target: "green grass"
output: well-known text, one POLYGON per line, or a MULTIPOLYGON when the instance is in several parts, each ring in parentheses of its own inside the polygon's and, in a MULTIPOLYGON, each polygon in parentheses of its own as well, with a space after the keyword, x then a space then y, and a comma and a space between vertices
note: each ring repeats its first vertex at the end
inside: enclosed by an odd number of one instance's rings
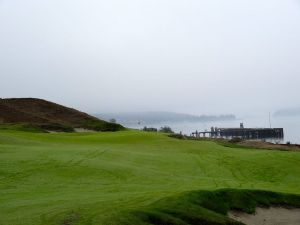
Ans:
POLYGON ((19 123, 21 124, 0 124, 0 130, 4 130, 21 131, 26 131, 36 133, 46 133, 43 129, 37 126, 36 126, 29 124, 23 123, 25 124, 19 123))
MULTIPOLYGON (((141 217, 150 215, 144 213, 149 211, 160 215, 165 208, 172 206, 170 199, 176 198, 177 204, 187 197, 179 197, 192 195, 194 190, 201 190, 212 191, 225 188, 256 190, 262 190, 294 194, 300 194, 300 154, 296 152, 289 152, 226 147, 210 141, 200 141, 180 140, 168 137, 164 134, 133 131, 112 132, 104 133, 62 133, 58 134, 34 133, 11 130, 0 130, 0 225, 39 225, 62 224, 66 225, 89 224, 117 224, 130 221, 130 224, 141 224, 141 217)), ((215 212, 207 212, 205 207, 203 212, 207 215, 215 212)), ((144 224, 149 224, 146 219, 144 224)))
POLYGON ((294 195, 254 190, 236 189, 223 189, 215 191, 193 191, 170 197, 164 198, 145 207, 125 213, 115 220, 117 224, 128 225, 135 221, 135 224, 149 224, 164 225, 168 224, 177 225, 196 225, 200 224, 219 225, 239 225, 242 224, 227 217, 228 211, 232 209, 243 211, 249 213, 254 213, 257 206, 264 206, 266 207, 275 205, 300 207, 300 195, 294 195))
POLYGON ((81 125, 79 126, 81 127, 92 130, 105 132, 110 131, 120 131, 125 130, 125 128, 119 124, 115 123, 112 123, 104 121, 93 120, 89 119, 91 120, 87 120, 83 121, 81 125))

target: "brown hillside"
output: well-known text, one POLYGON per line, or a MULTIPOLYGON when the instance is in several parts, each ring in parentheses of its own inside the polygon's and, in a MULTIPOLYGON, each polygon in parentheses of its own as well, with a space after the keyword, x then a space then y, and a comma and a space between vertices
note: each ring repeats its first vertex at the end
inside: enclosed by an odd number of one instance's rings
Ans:
POLYGON ((45 100, 33 98, 12 98, 10 99, 0 99, 0 123, 11 123, 15 124, 22 123, 26 123, 41 127, 46 129, 55 130, 79 128, 93 129, 99 131, 115 131, 124 128, 118 124, 109 123, 87 114, 74 109, 70 108, 54 103, 45 100))

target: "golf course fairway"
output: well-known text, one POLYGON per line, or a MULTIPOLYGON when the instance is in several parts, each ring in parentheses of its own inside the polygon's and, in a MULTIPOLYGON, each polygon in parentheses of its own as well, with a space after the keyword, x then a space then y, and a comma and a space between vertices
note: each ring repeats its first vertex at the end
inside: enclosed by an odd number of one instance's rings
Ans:
MULTIPOLYGON (((300 195, 300 152, 262 150, 225 147, 211 141, 195 141, 170 138, 166 134, 135 131, 128 131, 101 133, 39 133, 8 130, 0 130, 0 225, 48 225, 52 224, 71 225, 117 224, 122 214, 126 218, 126 213, 148 207, 158 202, 169 202, 161 199, 176 198, 173 196, 193 196, 193 191, 201 191, 208 192, 222 189, 237 190, 257 190, 296 195, 300 195)), ((178 199, 187 199, 187 197, 178 197, 178 199)), ((135 224, 133 220, 129 224, 135 224)), ((158 222, 154 224, 163 224, 158 222)))

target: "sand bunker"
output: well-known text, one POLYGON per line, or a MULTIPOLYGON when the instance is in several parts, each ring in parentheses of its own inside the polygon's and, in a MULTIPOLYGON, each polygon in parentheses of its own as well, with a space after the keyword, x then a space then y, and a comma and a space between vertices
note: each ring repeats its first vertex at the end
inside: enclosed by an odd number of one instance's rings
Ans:
POLYGON ((243 212, 237 211, 230 211, 229 213, 229 217, 233 219, 241 222, 247 225, 300 225, 300 208, 295 209, 293 208, 289 209, 289 208, 276 207, 266 208, 262 208, 258 207, 255 214, 248 214, 243 212))
POLYGON ((74 128, 74 131, 77 132, 81 133, 86 132, 95 132, 97 131, 93 130, 82 128, 74 128))

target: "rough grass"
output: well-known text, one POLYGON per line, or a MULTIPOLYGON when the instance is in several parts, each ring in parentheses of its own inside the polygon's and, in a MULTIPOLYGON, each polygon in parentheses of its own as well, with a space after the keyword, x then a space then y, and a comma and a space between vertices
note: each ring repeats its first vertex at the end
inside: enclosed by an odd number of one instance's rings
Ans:
POLYGON ((99 131, 107 132, 108 131, 118 131, 125 130, 125 128, 121 125, 116 123, 112 123, 104 121, 98 120, 93 120, 89 119, 91 120, 83 120, 83 121, 80 127, 92 130, 99 131))
POLYGON ((0 130, 5 130, 24 131, 36 133, 45 133, 45 130, 41 128, 38 126, 31 125, 31 124, 22 123, 20 124, 0 124, 0 130))
POLYGON ((277 205, 290 207, 291 206, 300 207, 300 195, 295 195, 253 190, 225 189, 214 191, 193 191, 162 199, 150 205, 140 209, 129 211, 127 217, 125 213, 120 215, 113 224, 120 224, 124 225, 135 224, 154 224, 159 225, 174 224, 183 225, 187 224, 192 225, 204 224, 215 225, 225 225, 229 224, 236 225, 243 224, 227 217, 228 210, 237 210, 249 213, 254 213, 257 206, 262 206, 267 207, 277 205))
MULTIPOLYGON (((34 133, 11 130, 0 130, 0 225, 15 225, 86 224, 118 224, 118 219, 131 224, 149 224, 149 220, 140 219, 145 216, 152 218, 162 217, 167 221, 175 220, 173 224, 180 223, 180 208, 175 217, 161 210, 154 209, 174 208, 169 201, 174 201, 174 205, 181 206, 187 206, 181 198, 183 192, 189 192, 195 190, 202 190, 213 191, 218 189, 227 188, 271 191, 295 194, 300 194, 300 154, 296 152, 290 152, 233 148, 225 147, 209 141, 189 141, 170 138, 164 134, 133 131, 112 132, 104 133, 64 133, 58 134, 34 133), (149 210, 152 214, 143 214, 149 210)), ((217 215, 206 208, 201 209, 205 215, 213 214, 222 220, 223 216, 217 215)), ((182 197, 191 199, 195 197, 182 197)))

